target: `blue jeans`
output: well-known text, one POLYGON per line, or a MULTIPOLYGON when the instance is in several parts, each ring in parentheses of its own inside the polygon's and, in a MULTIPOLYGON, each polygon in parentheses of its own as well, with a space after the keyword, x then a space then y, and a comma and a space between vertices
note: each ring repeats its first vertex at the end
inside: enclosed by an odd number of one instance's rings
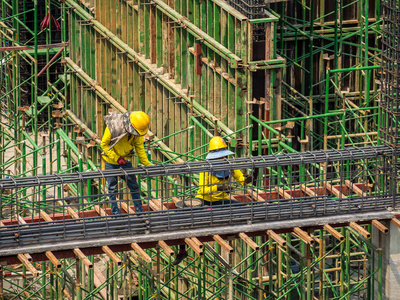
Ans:
MULTIPOLYGON (((126 181, 128 187, 131 193, 132 198, 134 206, 136 212, 143 212, 142 203, 140 196, 139 186, 136 179, 136 175, 129 175, 127 176, 121 176, 122 179, 126 181)), ((116 201, 116 195, 118 192, 118 176, 106 177, 108 185, 109 198, 111 202, 112 213, 115 215, 120 214, 120 210, 116 201)), ((124 168, 122 169, 128 169, 132 168, 132 163, 130 162, 123 166, 112 164, 105 161, 105 170, 124 168)))

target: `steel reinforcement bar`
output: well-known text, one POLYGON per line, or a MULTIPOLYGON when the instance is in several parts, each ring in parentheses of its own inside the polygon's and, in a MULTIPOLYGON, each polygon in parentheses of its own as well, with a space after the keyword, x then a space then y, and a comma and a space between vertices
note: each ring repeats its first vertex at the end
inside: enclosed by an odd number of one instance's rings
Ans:
POLYGON ((376 146, 372 147, 353 147, 337 150, 333 149, 295 153, 249 157, 201 162, 194 162, 186 163, 133 168, 129 170, 112 170, 84 172, 79 172, 67 174, 40 175, 32 177, 12 178, 4 179, 0 180, 0 197, 3 190, 28 187, 74 183, 92 179, 103 178, 109 176, 113 176, 140 175, 144 178, 150 177, 174 175, 181 175, 222 170, 249 169, 310 164, 326 163, 349 160, 359 160, 390 156, 398 156, 398 152, 394 148, 387 146, 376 146))
MULTIPOLYGON (((172 240, 179 239, 175 232, 184 232, 189 236, 208 236, 220 231, 221 226, 227 227, 223 234, 235 234, 244 229, 239 226, 246 226, 246 232, 253 232, 270 229, 287 229, 292 228, 294 220, 308 220, 307 226, 317 226, 322 224, 335 223, 332 217, 336 218, 338 223, 349 222, 348 216, 357 215, 359 220, 389 219, 395 216, 386 209, 393 206, 393 198, 389 196, 354 198, 350 201, 340 204, 336 201, 322 197, 310 197, 301 201, 294 200, 288 201, 268 201, 250 205, 239 204, 228 207, 215 207, 211 209, 203 207, 188 209, 176 209, 173 213, 159 212, 153 212, 149 214, 132 216, 128 214, 114 218, 103 217, 87 218, 76 220, 62 220, 29 225, 11 225, 4 227, 0 230, 0 238, 2 245, 0 256, 15 255, 16 248, 46 244, 50 246, 56 241, 65 242, 61 248, 57 247, 52 250, 68 250, 72 244, 75 248, 80 242, 90 247, 106 245, 111 241, 104 241, 101 245, 98 239, 106 236, 132 240, 129 242, 153 242, 159 240, 161 234, 165 240, 172 240)), ((396 195, 395 203, 398 207, 400 195, 396 195)), ((29 252, 38 253, 33 247, 29 252)))

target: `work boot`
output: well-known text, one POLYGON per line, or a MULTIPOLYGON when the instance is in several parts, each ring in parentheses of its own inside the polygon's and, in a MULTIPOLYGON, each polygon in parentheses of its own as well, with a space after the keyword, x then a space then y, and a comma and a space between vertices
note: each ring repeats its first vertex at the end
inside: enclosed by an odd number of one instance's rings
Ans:
POLYGON ((188 257, 188 254, 186 250, 184 249, 180 249, 176 258, 172 263, 172 265, 177 265, 184 259, 188 257))

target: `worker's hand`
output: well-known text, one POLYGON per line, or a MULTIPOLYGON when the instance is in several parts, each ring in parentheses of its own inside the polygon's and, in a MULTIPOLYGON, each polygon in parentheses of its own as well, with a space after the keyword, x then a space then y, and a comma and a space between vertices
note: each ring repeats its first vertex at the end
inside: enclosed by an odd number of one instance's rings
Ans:
POLYGON ((217 187, 217 191, 222 191, 229 192, 230 190, 230 186, 226 183, 224 184, 218 184, 217 187))
POLYGON ((117 163, 121 166, 123 166, 127 164, 129 162, 127 161, 122 157, 118 157, 120 158, 117 160, 117 163))
POLYGON ((244 184, 249 184, 253 182, 253 176, 252 175, 248 175, 246 176, 245 177, 244 184))

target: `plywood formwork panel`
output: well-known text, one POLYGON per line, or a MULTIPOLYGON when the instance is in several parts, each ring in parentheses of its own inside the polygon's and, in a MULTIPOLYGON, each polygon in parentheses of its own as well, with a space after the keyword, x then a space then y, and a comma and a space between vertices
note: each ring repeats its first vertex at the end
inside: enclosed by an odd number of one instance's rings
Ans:
MULTIPOLYGON (((177 1, 171 6, 161 1, 149 3, 143 2, 111 1, 98 1, 95 6, 93 15, 81 9, 70 12, 72 37, 71 58, 88 74, 95 80, 114 98, 127 109, 142 110, 149 114, 151 118, 150 128, 158 137, 172 135, 163 141, 175 152, 187 153, 205 143, 210 135, 215 134, 215 125, 221 135, 228 135, 227 140, 234 147, 247 141, 247 131, 236 133, 248 124, 246 100, 251 99, 251 88, 247 79, 249 73, 248 62, 252 42, 249 36, 249 29, 252 25, 245 17, 218 2, 208 1, 204 4, 196 1, 183 2, 177 1), (185 130, 192 123, 191 118, 197 118, 193 129, 185 130), (96 46, 96 51, 84 51, 80 45, 84 48, 96 46), (115 11, 115 15, 106 13, 108 11, 115 11), (160 125, 167 120, 168 126, 160 125), (158 113, 161 106, 163 114, 158 113), (206 10, 207 4, 212 10, 206 10), (197 127, 198 121, 203 126, 197 127), (75 29, 82 26, 86 29, 75 29), (161 87, 166 90, 160 93, 161 87), (177 135, 173 133, 183 131, 177 135)), ((80 100, 76 99, 75 105, 83 105, 72 109, 77 111, 78 118, 87 119, 86 113, 93 105, 92 101, 83 101, 85 94, 91 93, 83 89, 78 93, 79 85, 73 87, 77 97, 84 97, 80 100)), ((243 148, 236 148, 239 155, 247 151, 243 148)), ((91 128, 101 128, 100 124, 91 124, 91 128)), ((196 150, 196 155, 204 153, 205 149, 196 150)), ((80 5, 71 0, 74 7, 79 9, 80 5)), ((96 122, 101 121, 97 115, 96 122)))

